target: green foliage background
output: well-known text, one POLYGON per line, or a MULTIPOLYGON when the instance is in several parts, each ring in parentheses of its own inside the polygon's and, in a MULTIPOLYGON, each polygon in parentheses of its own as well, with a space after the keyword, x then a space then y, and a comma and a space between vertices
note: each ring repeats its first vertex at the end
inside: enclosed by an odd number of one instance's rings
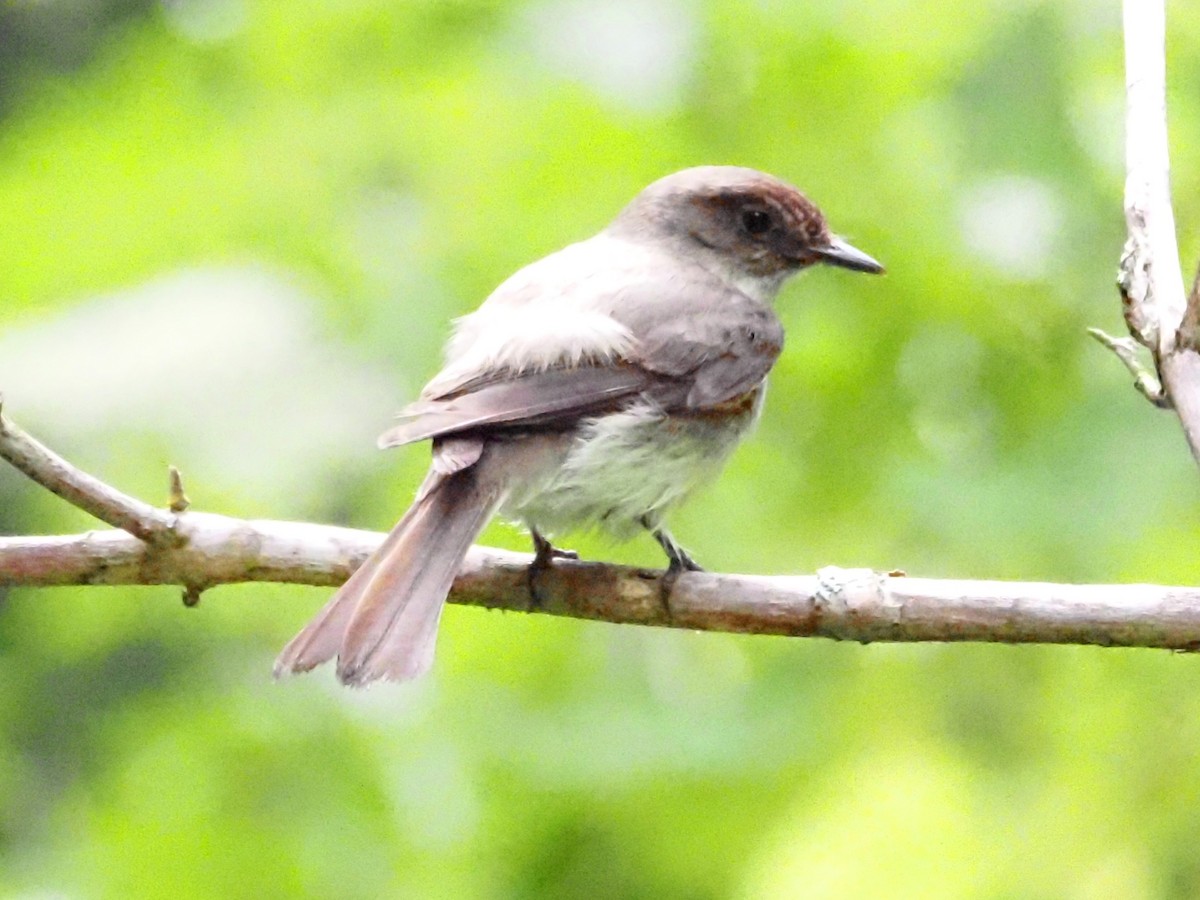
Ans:
MULTIPOLYGON (((804 186, 842 233, 889 265, 884 280, 814 271, 779 300, 789 337, 761 426, 719 483, 676 516, 675 532, 711 569, 774 573, 863 565, 950 577, 1195 583, 1198 481, 1175 422, 1137 398, 1124 371, 1083 334, 1088 324, 1121 331, 1113 277, 1122 238, 1121 42, 1118 0, 830 3, 646 2, 178 2, 57 0, 0 5, 0 380, 9 413, 87 469, 149 500, 164 496, 166 463, 179 464, 200 509, 387 528, 412 496, 427 451, 375 455, 371 439, 435 368, 449 318, 470 310, 515 267, 600 228, 645 182, 684 165, 715 162, 760 166, 804 186)), ((421 684, 356 693, 336 688, 328 671, 277 685, 268 678, 273 655, 328 592, 252 585, 214 590, 191 612, 168 589, 11 590, 0 608, 0 895, 25 897, 1192 897, 1200 895, 1200 670, 1195 659, 1148 651, 986 646, 870 646, 659 631, 453 609, 446 615, 435 674, 421 684)), ((1181 3, 1170 8, 1171 123, 1181 245, 1188 260, 1200 244, 1200 21, 1181 3)), ((55 533, 92 527, 81 514, 0 469, 0 532, 55 533)), ((658 564, 649 540, 618 548, 585 534, 572 543, 588 556, 658 564)), ((495 524, 485 540, 524 548, 520 533, 495 524)))

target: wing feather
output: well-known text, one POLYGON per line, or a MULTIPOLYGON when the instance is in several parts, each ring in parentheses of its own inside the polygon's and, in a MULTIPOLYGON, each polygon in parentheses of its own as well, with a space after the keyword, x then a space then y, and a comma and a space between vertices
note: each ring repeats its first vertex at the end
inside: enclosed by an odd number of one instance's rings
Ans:
MULTIPOLYGON (((782 349, 783 329, 770 306, 733 290, 714 297, 711 285, 701 285, 669 305, 647 284, 645 295, 625 295, 617 308, 608 310, 612 320, 632 334, 633 344, 616 359, 571 360, 555 366, 520 372, 500 366, 469 378, 433 379, 422 398, 401 412, 400 423, 379 437, 379 447, 388 448, 423 440, 531 428, 562 428, 582 418, 620 408, 639 396, 669 413, 699 413, 748 393, 761 385, 782 349)), ((680 285, 658 285, 657 290, 680 289, 680 285)))
POLYGON ((687 388, 679 383, 670 391, 674 379, 666 379, 633 365, 613 366, 609 365, 554 369, 511 376, 505 380, 483 385, 470 392, 450 398, 418 401, 401 413, 402 422, 379 437, 379 447, 389 448, 425 439, 463 433, 540 426, 552 426, 614 408, 630 398, 646 392, 683 396, 687 388))

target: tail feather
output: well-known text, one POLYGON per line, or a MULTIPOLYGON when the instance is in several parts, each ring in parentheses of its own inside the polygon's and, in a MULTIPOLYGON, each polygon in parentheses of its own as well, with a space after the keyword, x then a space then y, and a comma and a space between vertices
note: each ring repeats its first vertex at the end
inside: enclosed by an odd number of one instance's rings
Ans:
POLYGON ((423 675, 432 661, 436 634, 443 603, 468 549, 490 517, 499 499, 495 492, 480 488, 476 466, 447 476, 432 474, 439 482, 426 491, 406 517, 405 536, 393 551, 382 557, 348 624, 339 657, 338 676, 346 684, 361 684, 380 678, 403 680, 423 675))
POLYGON ((487 522, 500 499, 496 491, 481 488, 475 466, 448 474, 432 469, 415 502, 378 549, 340 589, 312 622, 285 647, 276 664, 276 673, 305 671, 337 655, 339 679, 347 684, 362 685, 378 679, 407 680, 423 674, 431 664, 442 606, 467 550, 487 522))
POLYGON ((341 648, 346 628, 357 604, 378 567, 381 559, 390 555, 403 538, 408 517, 407 513, 387 536, 382 544, 351 576, 334 594, 320 611, 282 650, 273 666, 276 679, 286 674, 306 672, 334 658, 341 648))

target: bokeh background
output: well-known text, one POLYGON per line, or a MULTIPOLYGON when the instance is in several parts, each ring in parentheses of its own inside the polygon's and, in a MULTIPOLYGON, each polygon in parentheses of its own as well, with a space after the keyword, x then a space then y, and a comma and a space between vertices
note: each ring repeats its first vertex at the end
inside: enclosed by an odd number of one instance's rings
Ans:
MULTIPOLYGON (((407 504, 427 459, 425 447, 377 455, 372 439, 436 368, 447 326, 519 265, 597 230, 646 182, 698 162, 756 165, 804 186, 842 233, 889 265, 883 280, 817 270, 788 287, 778 304, 789 334, 761 426, 720 482, 675 517, 674 531, 713 570, 793 574, 836 563, 947 577, 1195 583, 1200 577, 1197 475, 1174 420, 1137 397, 1123 368, 1083 334, 1089 324, 1122 331, 1113 280, 1122 237, 1122 51, 1118 0, 826 3, 653 0, 290 0, 10 0, 0 6, 0 385, 9 415, 86 469, 144 499, 164 500, 166 464, 180 465, 199 509, 386 529, 407 504)), ((329 592, 256 585, 213 590, 191 611, 172 589, 10 590, 0 606, 0 895, 15 897, 849 897, 1117 898, 1200 897, 1200 661, 1155 651, 983 646, 875 646, 664 631, 452 608, 445 617, 435 674, 416 685, 347 692, 326 671, 276 685, 269 676, 273 655, 329 592)), ((1169 22, 1174 183, 1184 259, 1200 252, 1200 19, 1175 2, 1169 22)), ((8 470, 0 468, 0 531, 13 534, 82 531, 94 523, 8 470)), ((650 540, 616 548, 586 534, 569 542, 589 556, 658 565, 650 540)), ((494 524, 486 541, 525 549, 520 532, 494 524)))

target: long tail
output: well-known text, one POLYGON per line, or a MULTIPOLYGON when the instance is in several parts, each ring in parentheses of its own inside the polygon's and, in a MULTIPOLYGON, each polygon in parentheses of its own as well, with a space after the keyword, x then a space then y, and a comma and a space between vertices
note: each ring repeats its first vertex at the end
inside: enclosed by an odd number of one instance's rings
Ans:
POLYGON ((320 612, 283 650, 275 663, 275 675, 306 671, 338 655, 338 677, 344 684, 363 685, 378 679, 408 680, 427 672, 432 662, 438 625, 444 602, 466 552, 492 514, 500 499, 497 490, 481 487, 477 465, 447 474, 434 466, 427 477, 414 503, 374 554, 343 585, 320 612))

